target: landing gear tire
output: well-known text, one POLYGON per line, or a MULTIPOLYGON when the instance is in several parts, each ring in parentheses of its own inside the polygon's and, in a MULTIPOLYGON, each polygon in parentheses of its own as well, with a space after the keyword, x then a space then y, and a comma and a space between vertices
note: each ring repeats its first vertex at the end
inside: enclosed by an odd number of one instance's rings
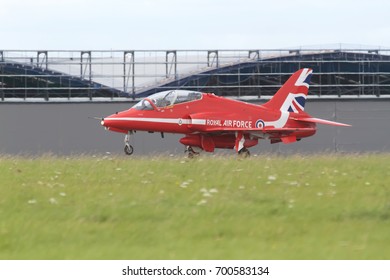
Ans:
POLYGON ((130 137, 132 133, 133 135, 133 131, 129 131, 126 135, 124 140, 125 144, 124 151, 126 155, 132 155, 134 150, 132 146, 130 144, 130 137))
POLYGON ((250 156, 250 151, 246 148, 242 148, 238 153, 239 156, 243 158, 246 158, 250 156))
POLYGON ((134 150, 132 146, 130 145, 125 145, 124 150, 125 154, 128 155, 132 155, 134 150))
POLYGON ((187 146, 185 151, 187 154, 188 158, 192 159, 193 158, 196 156, 199 156, 200 153, 194 151, 194 150, 191 146, 187 146))

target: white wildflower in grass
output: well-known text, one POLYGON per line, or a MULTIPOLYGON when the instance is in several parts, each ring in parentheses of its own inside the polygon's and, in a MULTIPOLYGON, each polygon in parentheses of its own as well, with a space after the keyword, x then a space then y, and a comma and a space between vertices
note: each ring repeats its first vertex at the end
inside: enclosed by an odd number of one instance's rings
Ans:
POLYGON ((211 197, 212 195, 208 192, 204 192, 203 195, 205 197, 211 197))
POLYGON ((287 173, 287 176, 292 176, 292 173, 287 173))
POLYGON ((234 169, 233 172, 239 172, 243 171, 243 169, 234 169))
POLYGON ((209 191, 205 188, 201 188, 203 189, 200 189, 200 192, 204 193, 209 191))
POLYGON ((305 186, 310 186, 310 183, 307 183, 306 181, 305 186))
POLYGON ((365 182, 365 185, 371 185, 371 183, 369 182, 365 182))
POLYGON ((268 180, 272 181, 276 180, 277 176, 275 175, 269 175, 268 178, 268 180))
POLYGON ((66 195, 66 193, 64 192, 60 192, 59 195, 63 197, 67 196, 66 195))
POLYGON ((151 182, 147 180, 142 180, 141 183, 144 184, 150 184, 151 182))
POLYGON ((33 199, 29 200, 28 199, 28 204, 36 204, 37 202, 37 200, 33 199))
POLYGON ((183 160, 179 162, 182 164, 187 163, 183 160))
POLYGON ((241 185, 238 187, 238 188, 242 190, 243 189, 245 189, 245 186, 241 185))
POLYGON ((37 185, 41 185, 45 184, 41 181, 36 182, 39 184, 37 185))
POLYGON ((107 194, 110 196, 113 196, 113 193, 111 192, 107 194))
POLYGON ((334 187, 336 186, 336 184, 332 182, 331 183, 330 181, 329 186, 334 187))
POLYGON ((160 190, 159 193, 160 195, 161 193, 161 195, 165 193, 165 191, 164 190, 160 190))
POLYGON ((180 186, 182 188, 186 188, 190 185, 189 184, 193 182, 193 180, 192 179, 188 179, 188 180, 181 183, 180 186))
POLYGON ((207 200, 201 199, 203 200, 201 200, 196 204, 199 206, 203 205, 207 203, 207 200))
POLYGON ((114 170, 119 171, 123 170, 121 169, 123 168, 117 168, 114 170))
POLYGON ((289 182, 289 185, 293 186, 297 186, 300 184, 296 181, 291 181, 293 182, 289 182))
POLYGON ((267 185, 271 184, 271 181, 267 181, 266 183, 267 185))
POLYGON ((349 174, 344 172, 342 174, 343 176, 347 176, 349 174))
POLYGON ((49 202, 52 204, 58 204, 58 201, 56 199, 52 197, 52 198, 49 199, 49 202))
POLYGON ((323 193, 322 192, 318 192, 317 195, 318 196, 323 196, 323 193))
POLYGON ((209 193, 218 193, 218 190, 214 188, 213 188, 209 190, 209 193))

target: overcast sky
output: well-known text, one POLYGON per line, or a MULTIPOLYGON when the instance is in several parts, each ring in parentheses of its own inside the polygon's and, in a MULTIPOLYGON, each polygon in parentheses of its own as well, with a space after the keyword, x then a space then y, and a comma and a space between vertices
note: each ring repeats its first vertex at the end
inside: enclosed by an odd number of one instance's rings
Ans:
POLYGON ((390 48, 390 0, 372 0, 368 1, 352 0, 216 0, 0 0, 0 49, 40 49, 44 50, 65 49, 80 50, 123 49, 146 50, 165 49, 257 49, 326 46, 330 44, 350 44, 354 46, 390 48))

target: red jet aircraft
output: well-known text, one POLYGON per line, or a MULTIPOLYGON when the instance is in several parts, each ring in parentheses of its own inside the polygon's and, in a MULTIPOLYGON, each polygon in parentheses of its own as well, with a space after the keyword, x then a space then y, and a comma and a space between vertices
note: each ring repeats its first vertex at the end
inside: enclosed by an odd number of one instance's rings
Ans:
POLYGON ((235 149, 240 154, 248 156, 250 147, 257 145, 259 139, 269 139, 271 143, 292 143, 315 134, 317 123, 338 126, 350 126, 346 124, 315 118, 304 112, 305 103, 309 88, 309 84, 313 69, 304 68, 294 73, 269 101, 262 105, 257 105, 225 98, 209 93, 181 90, 173 90, 160 92, 143 99, 128 110, 116 113, 102 119, 101 124, 108 130, 126 134, 125 141, 125 153, 129 155, 133 154, 133 148, 129 143, 131 134, 136 131, 160 132, 163 138, 164 133, 176 133, 185 135, 179 142, 187 146, 186 150, 190 158, 201 151, 213 152, 215 148, 235 149))

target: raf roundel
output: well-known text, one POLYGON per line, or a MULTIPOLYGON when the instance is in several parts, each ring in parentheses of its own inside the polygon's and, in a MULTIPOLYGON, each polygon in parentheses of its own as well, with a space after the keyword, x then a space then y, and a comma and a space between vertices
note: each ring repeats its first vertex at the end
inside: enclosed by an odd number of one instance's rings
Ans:
POLYGON ((256 128, 260 128, 260 129, 264 128, 264 121, 260 119, 256 121, 256 125, 255 123, 256 128))

